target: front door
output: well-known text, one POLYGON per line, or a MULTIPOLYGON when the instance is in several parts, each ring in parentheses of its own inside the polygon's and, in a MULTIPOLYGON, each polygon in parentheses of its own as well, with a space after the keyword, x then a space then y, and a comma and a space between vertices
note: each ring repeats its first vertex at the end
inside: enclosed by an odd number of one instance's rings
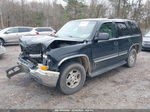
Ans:
POLYGON ((109 40, 104 40, 94 41, 93 45, 92 56, 93 54, 94 69, 93 68, 94 72, 96 69, 96 71, 100 69, 111 65, 117 63, 116 59, 118 56, 118 41, 115 34, 116 34, 115 25, 111 22, 107 22, 109 23, 103 23, 100 28, 99 31, 99 33, 108 33, 110 37, 109 40))
POLYGON ((5 32, 5 38, 6 42, 11 43, 19 41, 18 40, 18 28, 11 28, 5 32))

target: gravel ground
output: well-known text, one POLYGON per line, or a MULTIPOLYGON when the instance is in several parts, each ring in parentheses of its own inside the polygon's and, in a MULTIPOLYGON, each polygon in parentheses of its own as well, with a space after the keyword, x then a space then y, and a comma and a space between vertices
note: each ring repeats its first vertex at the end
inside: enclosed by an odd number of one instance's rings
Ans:
POLYGON ((17 56, 19 55, 20 49, 18 46, 6 46, 7 52, 4 56, 0 58, 0 108, 7 109, 9 108, 14 109, 55 109, 53 108, 62 109, 70 108, 77 109, 82 109, 80 108, 89 109, 141 109, 150 108, 150 67, 149 69, 150 63, 150 52, 141 52, 138 56, 137 64, 134 68, 120 67, 95 78, 88 78, 85 85, 82 90, 77 93, 73 95, 69 95, 69 96, 61 94, 57 89, 53 88, 49 88, 41 85, 29 78, 28 74, 20 74, 14 77, 10 80, 6 78, 5 70, 10 67, 16 65, 17 56))

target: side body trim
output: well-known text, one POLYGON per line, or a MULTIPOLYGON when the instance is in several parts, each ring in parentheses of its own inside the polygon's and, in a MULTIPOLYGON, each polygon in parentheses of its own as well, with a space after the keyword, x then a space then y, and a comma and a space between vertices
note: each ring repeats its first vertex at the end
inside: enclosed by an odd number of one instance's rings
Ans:
POLYGON ((118 57, 118 53, 115 53, 110 55, 104 56, 103 56, 99 58, 94 59, 95 64, 96 63, 107 60, 113 58, 118 57))
POLYGON ((98 58, 94 59, 95 64, 96 63, 107 60, 113 58, 124 55, 128 54, 128 50, 124 50, 126 51, 122 51, 118 53, 120 54, 116 53, 109 55, 98 58))

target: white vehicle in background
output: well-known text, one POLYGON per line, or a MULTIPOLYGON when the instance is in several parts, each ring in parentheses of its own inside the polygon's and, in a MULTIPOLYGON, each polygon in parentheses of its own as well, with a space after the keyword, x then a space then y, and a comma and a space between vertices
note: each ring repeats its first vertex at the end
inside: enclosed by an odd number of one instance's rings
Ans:
POLYGON ((19 42, 19 38, 26 35, 29 35, 30 31, 34 28, 30 27, 10 27, 6 28, 0 31, 0 45, 12 44, 16 43, 15 44, 19 42))
POLYGON ((21 26, 23 27, 12 27, 6 28, 0 31, 0 45, 13 44, 18 44, 20 37, 24 36, 28 36, 43 35, 48 35, 55 34, 56 32, 53 28, 49 27, 33 27, 35 28, 31 27, 27 27, 21 26))
POLYGON ((30 35, 49 35, 57 33, 56 32, 53 28, 49 27, 35 27, 35 29, 34 27, 30 33, 30 35))
POLYGON ((143 37, 142 50, 150 50, 150 31, 143 37))

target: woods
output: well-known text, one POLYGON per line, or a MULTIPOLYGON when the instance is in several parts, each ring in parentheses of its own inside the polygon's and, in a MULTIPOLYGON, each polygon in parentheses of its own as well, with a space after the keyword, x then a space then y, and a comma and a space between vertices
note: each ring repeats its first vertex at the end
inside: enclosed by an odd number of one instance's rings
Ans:
POLYGON ((87 18, 124 18, 131 19, 137 21, 140 25, 143 31, 145 31, 150 28, 150 0, 145 1, 143 0, 110 0, 106 1, 102 0, 66 0, 64 1, 68 4, 66 6, 62 6, 62 5, 57 3, 60 1, 54 0, 53 2, 48 0, 46 1, 37 2, 36 0, 29 1, 25 0, 0 0, 0 28, 3 28, 13 26, 50 26, 58 30, 59 28, 69 20, 87 18))

